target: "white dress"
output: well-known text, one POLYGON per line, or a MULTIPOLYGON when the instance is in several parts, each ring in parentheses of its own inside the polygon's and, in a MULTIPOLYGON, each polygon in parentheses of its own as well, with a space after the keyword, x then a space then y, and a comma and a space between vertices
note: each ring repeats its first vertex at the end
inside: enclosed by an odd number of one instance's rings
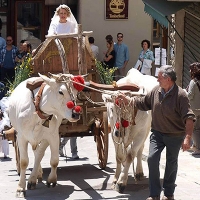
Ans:
POLYGON ((77 24, 69 21, 68 21, 64 23, 57 22, 53 23, 51 23, 49 28, 48 33, 49 37, 51 35, 63 34, 72 33, 76 33, 78 32, 77 28, 77 24))
MULTIPOLYGON (((9 154, 9 143, 7 139, 3 140, 1 136, 0 139, 0 152, 1 152, 5 155, 3 156, 8 156, 9 154)), ((9 119, 5 118, 3 118, 0 122, 0 132, 3 130, 5 125, 9 126, 10 128, 10 123, 9 119)))

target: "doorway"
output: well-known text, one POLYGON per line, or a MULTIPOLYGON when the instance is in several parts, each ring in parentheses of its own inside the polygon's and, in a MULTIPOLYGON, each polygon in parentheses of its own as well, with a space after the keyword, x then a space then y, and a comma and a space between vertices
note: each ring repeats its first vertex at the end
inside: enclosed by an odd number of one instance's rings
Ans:
POLYGON ((32 47, 32 49, 34 49, 40 45, 42 41, 42 37, 43 31, 41 24, 42 24, 42 2, 17 2, 16 9, 16 16, 17 38, 17 44, 19 44, 21 40, 27 40, 31 43, 32 47))

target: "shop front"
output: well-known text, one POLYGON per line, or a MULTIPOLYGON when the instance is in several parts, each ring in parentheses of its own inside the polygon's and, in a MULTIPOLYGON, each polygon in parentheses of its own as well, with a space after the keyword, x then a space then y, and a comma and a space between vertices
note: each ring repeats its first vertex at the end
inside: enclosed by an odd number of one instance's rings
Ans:
POLYGON ((0 30, 1 36, 5 38, 7 35, 11 35, 14 39, 14 45, 18 45, 23 38, 31 42, 34 49, 45 40, 45 36, 47 33, 51 18, 53 15, 56 8, 59 4, 66 3, 70 6, 72 10, 76 13, 77 1, 67 1, 59 0, 55 1, 49 0, 28 0, 24 1, 20 0, 0 0, 0 30))

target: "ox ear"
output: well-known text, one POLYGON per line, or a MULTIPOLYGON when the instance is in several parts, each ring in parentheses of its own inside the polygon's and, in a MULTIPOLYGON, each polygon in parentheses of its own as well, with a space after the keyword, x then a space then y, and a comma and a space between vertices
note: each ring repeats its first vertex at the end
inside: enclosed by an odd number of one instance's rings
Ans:
POLYGON ((51 79, 46 76, 39 73, 37 74, 43 79, 45 83, 51 86, 52 85, 56 82, 55 79, 51 79))

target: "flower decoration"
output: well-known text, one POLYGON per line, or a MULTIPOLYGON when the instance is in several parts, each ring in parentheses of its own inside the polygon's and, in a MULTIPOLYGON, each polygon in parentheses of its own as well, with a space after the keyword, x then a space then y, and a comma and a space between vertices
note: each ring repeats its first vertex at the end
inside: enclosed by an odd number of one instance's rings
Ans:
POLYGON ((100 82, 100 83, 105 84, 111 84, 113 83, 113 79, 114 73, 117 69, 117 67, 112 68, 108 68, 108 66, 104 63, 100 61, 95 60, 97 61, 95 61, 96 69, 96 70, 99 76, 100 82))
POLYGON ((79 91, 82 91, 84 88, 84 80, 82 76, 75 76, 71 79, 74 81, 78 83, 83 84, 81 85, 74 83, 73 84, 74 88, 79 91))

